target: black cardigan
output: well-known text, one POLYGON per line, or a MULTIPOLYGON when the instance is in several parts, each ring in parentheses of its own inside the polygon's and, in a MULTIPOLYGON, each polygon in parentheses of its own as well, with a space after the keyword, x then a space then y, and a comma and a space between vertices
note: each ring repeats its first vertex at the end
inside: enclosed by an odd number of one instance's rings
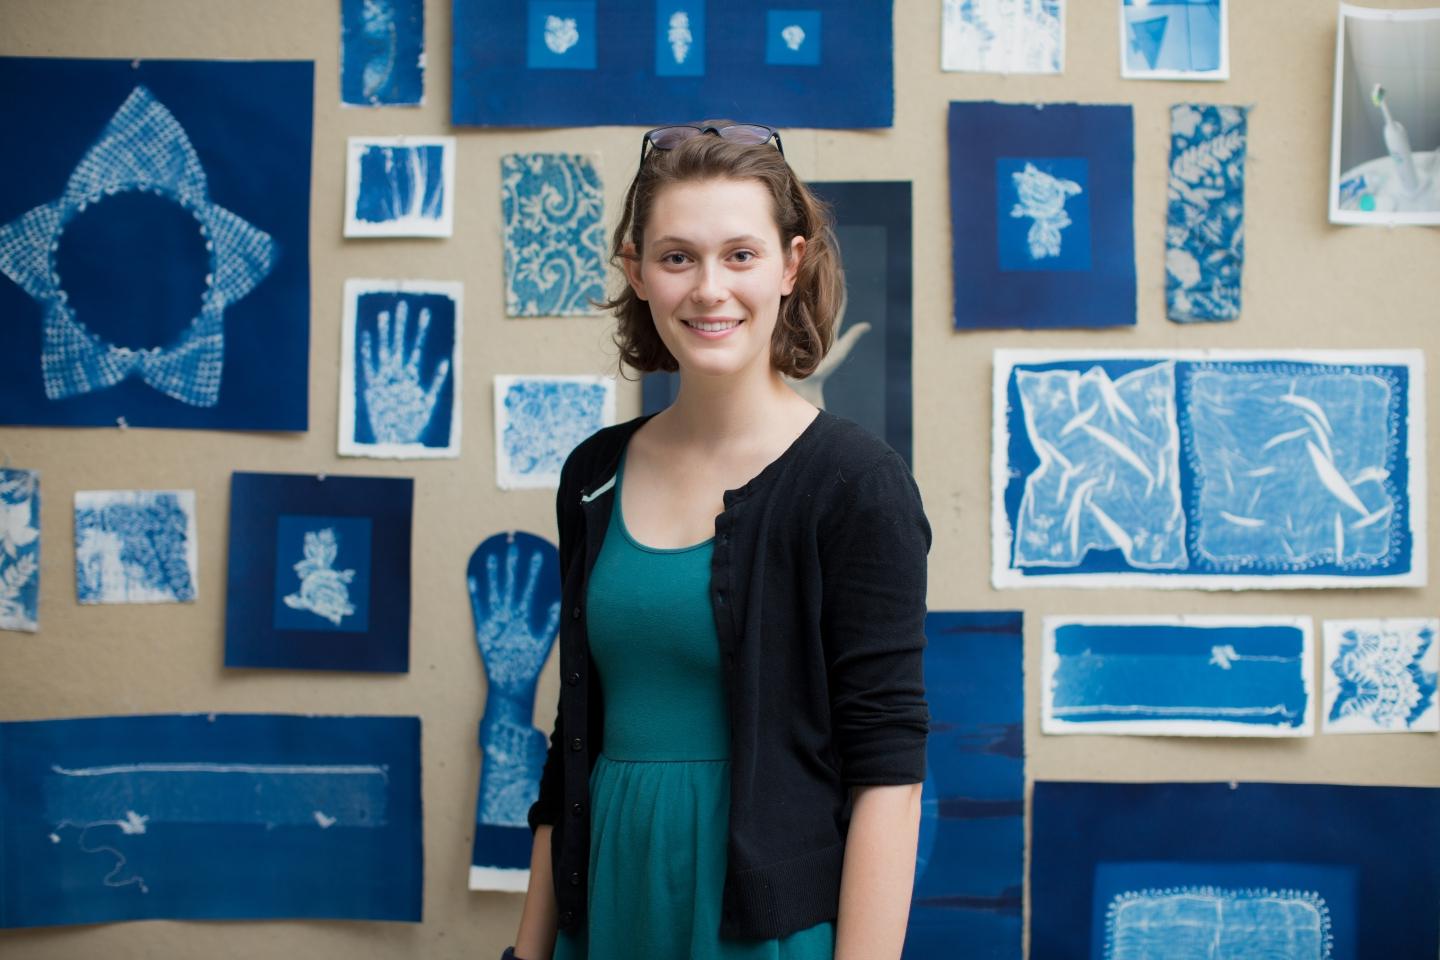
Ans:
MULTIPOLYGON (((724 511, 717 516, 710 588, 724 667, 731 732, 731 789, 728 855, 720 935, 730 938, 776 938, 836 917, 852 786, 914 783, 924 780, 928 716, 922 673, 929 526, 907 465, 893 450, 852 422, 822 412, 791 446, 744 487, 724 493, 724 511)), ((587 904, 590 770, 602 748, 603 708, 599 683, 589 656, 585 619, 586 583, 607 530, 618 458, 643 418, 600 431, 574 449, 563 468, 557 500, 563 612, 560 640, 561 688, 558 715, 530 825, 551 824, 554 879, 562 929, 573 930, 583 923, 587 904)))

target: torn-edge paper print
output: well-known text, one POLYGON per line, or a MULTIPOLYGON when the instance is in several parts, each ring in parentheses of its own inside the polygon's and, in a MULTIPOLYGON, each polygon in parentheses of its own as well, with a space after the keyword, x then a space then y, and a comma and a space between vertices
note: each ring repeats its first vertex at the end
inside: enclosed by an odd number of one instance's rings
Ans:
POLYGON ((553 153, 506 154, 502 159, 502 207, 507 317, 596 315, 601 312, 598 302, 604 299, 606 247, 602 186, 597 166, 590 156, 553 153))
POLYGON ((396 137, 349 137, 347 147, 345 237, 447 237, 452 236, 455 200, 455 137, 400 136, 396 137))
POLYGON ((1144 585, 1153 587, 1257 589, 1423 586, 1426 580, 1423 354, 1417 351, 1000 351, 996 351, 992 477, 993 581, 997 587, 1144 585))
POLYGON ((472 890, 524 891, 528 885, 532 835, 526 817, 537 796, 547 750, 547 735, 533 725, 536 684, 556 639, 560 613, 559 553, 553 543, 530 533, 513 531, 488 537, 472 554, 467 567, 467 584, 475 626, 475 636, 487 682, 484 712, 478 729, 482 760, 476 810, 475 833, 468 887, 472 890))
POLYGON ((1030 74, 1057 74, 1063 72, 1065 44, 1065 0, 942 0, 942 48, 941 67, 943 71, 1030 74))
POLYGON ((1119 20, 1120 30, 1121 74, 1124 78, 1199 81, 1221 81, 1229 78, 1228 42, 1228 0, 1120 0, 1119 20))
POLYGON ((453 458, 460 455, 461 424, 462 286, 459 282, 350 279, 345 282, 341 358, 339 455, 402 459, 453 458))
POLYGON ((341 0, 340 88, 342 106, 420 106, 424 101, 425 40, 424 35, 424 0, 341 0))
POLYGON ((549 375, 519 376, 503 375, 495 377, 495 426, 497 485, 502 489, 557 488, 563 463, 575 446, 600 429, 615 422, 615 379, 601 376, 549 375))
POLYGON ((1440 619, 1396 618, 1392 619, 1328 620, 1324 622, 1325 650, 1323 733, 1440 732, 1440 705, 1437 701, 1437 675, 1440 665, 1440 619))
POLYGON ((304 716, 208 713, 9 722, 0 724, 0 849, 6 851, 0 888, 0 928, 37 927, 154 919, 214 920, 313 919, 420 921, 422 902, 421 724, 419 718, 399 716, 304 716))
POLYGON ((1310 677, 1314 629, 1309 618, 1273 616, 1132 616, 1047 616, 1044 621, 1042 730, 1048 734, 1099 734, 1272 737, 1313 735, 1314 729, 1310 677))
POLYGON ((76 492, 74 502, 76 591, 79 604, 194 602, 197 598, 197 543, 194 490, 101 490, 76 492))
POLYGON ((0 466, 0 629, 29 632, 37 632, 40 574, 41 524, 39 471, 0 466))
POLYGON ((1181 104, 1172 107, 1166 250, 1166 288, 1168 317, 1177 322, 1233 320, 1240 315, 1244 244, 1244 172, 1248 140, 1246 107, 1181 104))

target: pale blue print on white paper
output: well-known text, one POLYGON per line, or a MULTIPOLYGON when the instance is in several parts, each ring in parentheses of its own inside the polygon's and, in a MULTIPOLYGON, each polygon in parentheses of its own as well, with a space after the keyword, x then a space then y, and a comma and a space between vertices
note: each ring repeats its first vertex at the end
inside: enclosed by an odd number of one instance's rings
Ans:
POLYGON ((0 629, 34 632, 38 629, 38 610, 40 567, 40 503, 38 471, 0 467, 0 629))
POLYGON ((196 599, 196 565, 195 504, 193 491, 82 491, 75 494, 76 584, 78 601, 83 604, 188 602, 196 599))
POLYGON ((1242 269, 1244 258, 1244 169, 1247 140, 1247 109, 1243 107, 1181 104, 1172 107, 1166 266, 1168 317, 1179 322, 1231 320, 1240 314, 1242 269))
POLYGON ((1196 551, 1218 569, 1300 572, 1322 564, 1360 571, 1387 563, 1398 546, 1399 531, 1388 469, 1393 434, 1376 426, 1389 424, 1396 385, 1384 370, 1359 368, 1331 369, 1277 363, 1252 366, 1197 367, 1188 378, 1184 408, 1197 496, 1194 507, 1196 551))
POLYGON ((182 126, 145 86, 136 86, 71 173, 61 198, 33 209, 0 228, 0 269, 44 307, 41 365, 46 397, 53 401, 110 387, 134 375, 161 393, 194 407, 212 407, 218 403, 224 356, 223 316, 226 308, 242 299, 273 270, 277 247, 269 235, 210 200, 206 174, 182 126), (199 313, 174 343, 148 348, 113 346, 86 328, 69 304, 53 256, 68 225, 92 204, 128 190, 149 193, 178 204, 196 220, 210 263, 199 313))
POLYGON ((381 236, 412 236, 447 237, 453 232, 454 184, 454 137, 397 137, 393 138, 350 138, 348 146, 345 235, 352 237, 381 236))
POLYGON ((1104 960, 1154 960, 1177 957, 1211 960, 1253 960, 1260 957, 1288 960, 1332 960, 1333 935, 1329 908, 1324 898, 1314 891, 1258 888, 1236 889, 1208 886, 1189 886, 1126 892, 1115 897, 1107 909, 1104 960))
POLYGON ((601 428, 614 422, 614 381, 604 377, 496 377, 497 480, 502 489, 518 488, 557 487, 563 462, 575 446, 601 428))
POLYGON ((1174 403, 1175 367, 1172 361, 1136 369, 1114 380, 1099 366, 1086 370, 1015 371, 1028 434, 1041 464, 1027 479, 1016 523, 1014 562, 1017 566, 1078 567, 1091 550, 1119 550, 1133 568, 1179 571, 1187 566, 1184 517, 1179 482, 1179 434, 1174 403))
POLYGON ((588 156, 534 153, 505 155, 502 159, 502 206, 507 316, 591 315, 599 312, 594 302, 603 299, 605 279, 605 242, 602 186, 598 171, 588 156))
POLYGON ((1328 733, 1440 732, 1440 707, 1437 703, 1437 676, 1440 672, 1440 651, 1435 643, 1440 632, 1440 619, 1379 619, 1325 622, 1326 669, 1326 708, 1324 730, 1328 733))
POLYGON ((291 609, 308 611, 322 617, 338 627, 344 618, 355 613, 355 606, 350 602, 349 587, 357 572, 353 569, 336 569, 335 564, 338 553, 338 542, 334 528, 327 527, 304 533, 303 558, 294 564, 293 568, 300 581, 299 589, 295 593, 284 596, 283 601, 291 609))
POLYGON ((942 71, 1013 73, 1061 73, 1063 65, 1064 44, 1063 25, 1063 0, 944 0, 942 10, 942 71))

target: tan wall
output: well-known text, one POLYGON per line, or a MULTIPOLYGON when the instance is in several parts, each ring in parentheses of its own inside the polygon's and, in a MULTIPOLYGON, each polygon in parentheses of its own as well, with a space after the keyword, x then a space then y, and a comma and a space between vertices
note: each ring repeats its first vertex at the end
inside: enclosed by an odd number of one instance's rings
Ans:
MULTIPOLYGON (((0 0, 0 55, 149 58, 295 58, 315 60, 310 433, 286 435, 151 430, 3 429, 0 459, 44 472, 42 633, 0 635, 0 720, 184 711, 420 714, 424 721, 425 897, 423 924, 153 922, 0 934, 0 954, 17 958, 258 957, 496 957, 514 934, 520 896, 466 892, 479 755, 475 735, 485 693, 462 573, 471 551, 490 533, 517 528, 552 534, 552 497, 546 492, 499 492, 494 484, 490 383, 494 373, 599 372, 613 364, 605 322, 591 318, 513 320, 504 318, 499 217, 499 158, 518 149, 598 152, 612 216, 638 153, 639 129, 599 128, 506 132, 454 131, 449 127, 450 5, 428 3, 427 102, 422 109, 342 110, 338 102, 338 3, 323 0, 0 0), (415 476, 412 672, 402 677, 222 669, 228 479, 233 469, 415 476), (335 454, 342 281, 348 277, 457 279, 465 282, 464 454, 457 462, 340 461, 335 454), (78 488, 195 488, 198 499, 200 601, 194 605, 79 607, 74 599, 72 497, 78 488), (458 204, 453 240, 341 240, 344 142, 347 134, 459 133, 458 204)), ((915 222, 915 469, 934 528, 930 598, 932 609, 1025 609, 1029 770, 1031 779, 1235 779, 1440 785, 1436 736, 1331 737, 1278 741, 1041 737, 1039 730, 1039 626, 1044 613, 1267 613, 1335 617, 1440 614, 1440 589, 1324 592, 993 591, 988 570, 990 354, 995 347, 1423 347, 1436 359, 1440 234, 1430 229, 1333 228, 1325 221, 1336 7, 1320 0, 1236 0, 1231 10, 1231 81, 1216 85, 1119 80, 1116 0, 1070 0, 1065 75, 1028 78, 939 72, 939 0, 897 0, 895 128, 881 132, 785 131, 787 154, 806 179, 913 179, 915 222), (956 98, 1134 103, 1139 325, 1118 331, 952 332, 945 131, 947 102, 956 98), (1169 105, 1186 99, 1253 105, 1247 195, 1248 254, 1242 319, 1232 324, 1181 327, 1164 319, 1163 237, 1169 105)), ((543 677, 536 712, 547 731, 557 694, 553 665, 543 677)), ((622 383, 619 415, 639 412, 639 386, 622 383)), ((23 131, 0 133, 8 149, 23 131)))

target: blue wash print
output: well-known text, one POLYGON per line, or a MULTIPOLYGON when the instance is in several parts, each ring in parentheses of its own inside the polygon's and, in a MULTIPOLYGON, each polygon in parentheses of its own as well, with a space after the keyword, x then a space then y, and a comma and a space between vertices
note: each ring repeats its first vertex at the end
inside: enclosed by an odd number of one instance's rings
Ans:
POLYGON ((354 213, 356 220, 377 224, 434 221, 442 221, 447 200, 445 195, 444 158, 445 147, 439 144, 406 146, 373 144, 366 147, 359 160, 359 181, 354 213))
POLYGON ((1163 957, 1193 956, 1216 960, 1247 960, 1264 956, 1289 960, 1329 960, 1332 956, 1331 924, 1327 902, 1315 891, 1256 888, 1233 889, 1209 886, 1186 886, 1132 891, 1114 897, 1107 912, 1104 960, 1146 960, 1163 957))
POLYGON ((81 604, 184 602, 195 600, 194 491, 83 491, 75 493, 76 597, 81 604))
POLYGON ((40 512, 39 471, 0 467, 0 629, 34 632, 38 629, 38 611, 40 568, 40 512))
POLYGON ((942 69, 949 71, 1016 73, 1061 73, 1064 49, 1062 0, 942 0, 942 69))
POLYGON ((1388 563, 1397 549, 1396 499, 1389 469, 1395 437, 1391 412, 1398 386, 1391 373, 1381 368, 1325 367, 1271 362, 1262 364, 1197 365, 1188 378, 1183 404, 1195 487, 1195 551, 1208 563, 1222 570, 1302 571, 1322 564, 1361 571, 1388 563))
POLYGON ((500 441, 510 472, 518 478, 553 478, 556 483, 565 459, 578 444, 606 425, 606 403, 609 389, 606 384, 537 378, 520 380, 508 386, 503 399, 504 428, 500 441))
POLYGON ((278 630, 312 630, 363 633, 369 630, 369 614, 372 520, 368 517, 296 515, 281 514, 276 521, 276 550, 273 627, 278 630))
MULTIPOLYGON (((1128 732, 1114 725, 1133 725, 1136 733, 1182 732, 1210 736, 1247 731, 1303 733, 1308 715, 1305 632, 1296 624, 1210 625, 1158 621, 1154 623, 1063 623, 1054 629, 1053 653, 1057 662, 1052 681, 1050 714, 1073 732, 1084 733, 1086 724, 1106 724, 1108 732, 1128 732), (1195 723, 1193 730, 1165 726, 1175 720, 1195 723)), ((1057 732, 1045 718, 1047 732, 1057 732)))
POLYGON ((1016 523, 1013 563, 1017 566, 1079 567, 1090 550, 1120 550, 1131 567, 1155 570, 1180 570, 1188 566, 1178 464, 1180 442, 1174 401, 1175 363, 1163 362, 1132 371, 1115 380, 1098 364, 1082 373, 1074 370, 1016 371, 1027 433, 1040 458, 1040 467, 1028 476, 1016 523))
POLYGON ((529 0, 526 63, 530 69, 565 69, 594 70, 597 61, 596 6, 594 0, 529 0))
POLYGON ((423 102, 424 54, 424 0, 341 0, 341 99, 344 104, 357 106, 418 105, 423 102))
POLYGON ((46 398, 56 400, 107 388, 133 375, 166 396, 197 407, 212 407, 218 403, 224 356, 223 316, 227 307, 243 298, 271 272, 278 252, 272 237, 210 200, 206 174, 182 126, 145 86, 136 86, 71 173, 61 198, 33 209, 0 228, 0 270, 45 307, 41 364, 46 398), (91 204, 130 190, 150 194, 175 203, 196 219, 210 261, 199 312, 175 342, 141 349, 110 344, 87 328, 68 301, 54 259, 67 226, 91 204))
POLYGON ((1015 158, 1001 157, 996 159, 997 223, 997 250, 1000 270, 1088 271, 1091 266, 1088 161, 1082 157, 1015 158))
POLYGON ((455 341, 455 301, 444 294, 375 292, 360 294, 356 308, 356 356, 350 359, 356 367, 354 441, 361 444, 414 445, 444 448, 450 446, 454 387, 449 381, 455 341), (416 311, 413 335, 410 331, 412 303, 416 311))
POLYGON ((594 302, 604 297, 606 255, 602 184, 596 167, 586 155, 536 153, 507 155, 502 158, 502 211, 504 230, 507 316, 557 316, 597 314, 594 302))
POLYGON ((1126 26, 1126 42, 1123 54, 1127 73, 1144 73, 1154 71, 1174 71, 1190 73, 1217 72, 1221 65, 1221 0, 1124 0, 1122 13, 1126 26))
POLYGON ((655 72, 657 76, 684 76, 699 77, 705 74, 706 9, 705 0, 655 0, 655 33, 656 37, 655 72))
POLYGON ((1426 668, 1428 661, 1433 664, 1437 625, 1435 620, 1405 621, 1382 620, 1365 623, 1349 623, 1342 631, 1335 657, 1328 667, 1338 682, 1338 690, 1328 715, 1330 722, 1351 718, 1363 719, 1377 730, 1400 730, 1417 729, 1417 720, 1435 708, 1437 695, 1437 670, 1426 668))
POLYGON ((1231 320, 1239 316, 1241 301, 1241 280, 1244 257, 1244 168, 1246 152, 1248 107, 1180 104, 1172 107, 1168 218, 1166 234, 1166 286, 1168 317, 1179 322, 1231 320))
POLYGON ((770 65, 785 66, 819 66, 822 62, 822 12, 814 9, 773 9, 766 12, 765 62, 770 65))

